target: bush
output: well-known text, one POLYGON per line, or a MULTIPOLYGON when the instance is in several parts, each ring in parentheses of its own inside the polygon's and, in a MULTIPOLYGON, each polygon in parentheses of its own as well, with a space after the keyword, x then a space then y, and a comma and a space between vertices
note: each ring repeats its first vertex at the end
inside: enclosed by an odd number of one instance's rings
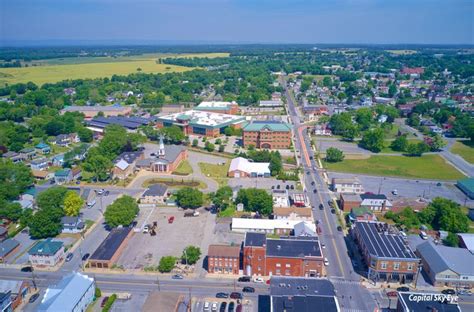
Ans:
POLYGON ((100 288, 96 287, 95 290, 95 298, 100 298, 102 295, 100 288))
POLYGON ((196 263, 199 259, 201 255, 201 251, 199 247, 193 246, 189 246, 184 249, 181 259, 183 261, 181 262, 187 263, 191 265, 196 263))
POLYGON ((112 294, 108 299, 105 305, 102 310, 102 312, 106 312, 110 311, 111 308, 117 297, 117 295, 116 294, 112 294))
POLYGON ((344 158, 344 156, 343 151, 333 147, 331 147, 327 149, 326 154, 326 161, 329 162, 341 162, 344 158))
POLYGON ((170 256, 165 256, 161 258, 158 266, 158 270, 162 273, 164 273, 171 272, 174 267, 175 267, 176 261, 176 257, 170 256))

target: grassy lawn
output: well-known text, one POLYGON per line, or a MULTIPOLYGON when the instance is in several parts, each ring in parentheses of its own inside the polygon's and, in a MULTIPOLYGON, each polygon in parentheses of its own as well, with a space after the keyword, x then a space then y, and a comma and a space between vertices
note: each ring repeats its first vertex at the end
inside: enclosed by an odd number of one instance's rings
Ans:
POLYGON ((147 54, 136 56, 127 56, 115 58, 102 57, 90 58, 84 62, 83 58, 75 58, 59 59, 44 61, 37 61, 35 66, 16 68, 0 68, 0 85, 18 83, 22 82, 25 83, 31 81, 37 84, 52 83, 68 79, 82 79, 104 77, 110 77, 115 74, 120 75, 127 75, 131 73, 136 73, 139 67, 142 73, 156 73, 181 72, 193 69, 194 68, 165 64, 157 64, 158 58, 167 57, 223 57, 228 56, 228 53, 220 53, 212 54, 208 53, 206 54, 184 54, 180 55, 172 54, 168 55, 164 54, 147 54))
POLYGON ((219 186, 226 186, 228 180, 227 175, 230 164, 230 163, 229 159, 224 165, 205 163, 200 162, 198 164, 202 173, 202 174, 215 180, 218 182, 219 186))
POLYGON ((163 178, 154 178, 144 181, 144 182, 142 186, 144 187, 148 187, 149 185, 154 184, 160 183, 168 186, 169 187, 175 188, 192 187, 196 187, 202 189, 208 188, 207 187, 207 185, 203 182, 198 180, 181 178, 183 179, 163 178))
POLYGON ((425 155, 421 157, 389 156, 376 155, 365 159, 354 160, 350 159, 337 163, 325 163, 325 167, 329 170, 334 171, 354 173, 383 176, 390 176, 412 178, 430 179, 453 180, 464 178, 464 175, 447 163, 438 155, 425 155))
POLYGON ((187 160, 183 161, 182 161, 176 169, 176 170, 172 172, 172 174, 181 175, 188 175, 193 173, 193 170, 191 166, 187 160))
MULTIPOLYGON (((384 149, 381 150, 381 153, 394 153, 401 154, 402 152, 397 151, 393 150, 390 146, 392 142, 393 141, 385 141, 385 145, 384 149)), ((416 143, 421 142, 421 140, 415 139, 408 139, 408 142, 411 143, 416 143)))
POLYGON ((235 206, 231 205, 228 208, 218 213, 218 217, 233 217, 235 213, 235 206))
POLYGON ((451 152, 460 156, 465 159, 468 163, 474 164, 474 144, 469 141, 459 141, 455 142, 451 149, 451 152))

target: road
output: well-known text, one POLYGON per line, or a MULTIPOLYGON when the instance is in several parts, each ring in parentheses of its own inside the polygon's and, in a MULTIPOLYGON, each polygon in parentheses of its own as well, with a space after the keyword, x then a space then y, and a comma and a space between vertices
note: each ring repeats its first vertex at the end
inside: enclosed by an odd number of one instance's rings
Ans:
POLYGON ((368 291, 360 285, 360 276, 353 271, 351 260, 348 256, 348 252, 343 233, 337 230, 338 223, 336 215, 331 213, 328 202, 332 201, 331 194, 321 174, 317 169, 317 165, 312 151, 309 138, 306 132, 305 126, 300 123, 300 116, 295 106, 294 99, 287 88, 285 80, 282 78, 281 82, 284 89, 287 100, 289 114, 293 123, 295 132, 295 148, 300 151, 301 159, 301 164, 304 170, 304 185, 311 204, 314 208, 313 212, 315 220, 321 220, 320 224, 322 232, 319 236, 321 242, 325 244, 324 255, 329 260, 329 266, 326 267, 329 280, 333 282, 337 292, 339 302, 344 310, 359 311, 371 311, 376 308, 376 304, 368 291), (324 207, 323 211, 318 208, 321 203, 324 207), (318 193, 313 193, 315 188, 318 193))

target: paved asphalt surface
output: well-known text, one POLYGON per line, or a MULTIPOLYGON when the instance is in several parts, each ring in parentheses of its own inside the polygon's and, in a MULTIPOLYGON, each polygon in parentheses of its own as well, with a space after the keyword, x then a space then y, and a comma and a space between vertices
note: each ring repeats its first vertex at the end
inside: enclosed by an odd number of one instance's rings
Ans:
POLYGON ((338 223, 336 215, 331 213, 328 201, 332 200, 327 185, 318 171, 312 152, 309 138, 304 127, 300 123, 300 118, 298 112, 295 107, 294 99, 286 88, 286 83, 283 82, 287 99, 289 114, 293 122, 296 137, 295 144, 295 148, 300 151, 301 160, 304 170, 304 182, 311 205, 315 208, 313 212, 316 220, 321 220, 320 224, 322 232, 319 236, 321 242, 325 244, 324 255, 329 260, 329 266, 326 267, 329 279, 334 283, 341 307, 346 311, 373 311, 377 305, 368 291, 360 285, 360 276, 353 272, 351 260, 348 256, 348 252, 343 233, 337 230, 338 223), (318 208, 321 203, 324 205, 323 211, 318 208), (318 193, 313 193, 315 188, 318 193))

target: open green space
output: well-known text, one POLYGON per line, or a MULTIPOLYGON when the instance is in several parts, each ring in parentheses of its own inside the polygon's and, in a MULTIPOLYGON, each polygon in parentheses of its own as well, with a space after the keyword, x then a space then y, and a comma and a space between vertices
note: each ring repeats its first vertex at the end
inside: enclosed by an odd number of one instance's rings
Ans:
POLYGON ((354 173, 381 176, 390 176, 412 178, 450 180, 464 179, 464 175, 448 163, 438 155, 426 155, 419 157, 395 156, 388 156, 376 155, 365 159, 347 159, 338 163, 325 163, 325 167, 331 171, 354 173))
POLYGON ((193 170, 191 166, 187 160, 183 161, 182 161, 176 169, 176 170, 172 172, 172 174, 179 175, 188 175, 193 173, 193 170))
POLYGON ((135 56, 126 56, 114 58, 110 57, 69 58, 59 59, 55 59, 33 62, 37 66, 32 66, 17 68, 0 68, 0 85, 19 83, 25 83, 31 81, 37 84, 52 83, 68 79, 81 79, 105 77, 110 77, 113 75, 126 75, 139 72, 144 73, 158 73, 181 72, 193 69, 194 68, 165 64, 159 64, 157 59, 171 57, 224 57, 229 55, 226 53, 205 53, 201 54, 147 54, 135 56))
MULTIPOLYGON (((403 152, 393 150, 390 146, 392 142, 393 141, 385 141, 385 146, 381 151, 381 153, 393 153, 402 154, 403 152)), ((416 139, 408 139, 408 142, 411 143, 416 143, 421 142, 420 140, 416 139)))
POLYGON ((142 186, 147 187, 153 184, 161 183, 171 188, 178 188, 191 187, 203 189, 207 188, 207 185, 203 182, 199 180, 181 178, 183 179, 169 178, 153 178, 147 180, 143 182, 142 186))
POLYGON ((451 152, 460 156, 468 162, 472 164, 474 164, 474 144, 469 141, 458 141, 453 144, 453 145, 451 149, 451 152))
POLYGON ((227 176, 228 170, 230 165, 230 161, 227 161, 225 164, 221 165, 222 164, 218 164, 202 163, 203 162, 198 163, 199 166, 202 173, 202 174, 215 180, 219 185, 219 187, 228 185, 227 184, 228 179, 227 176))

